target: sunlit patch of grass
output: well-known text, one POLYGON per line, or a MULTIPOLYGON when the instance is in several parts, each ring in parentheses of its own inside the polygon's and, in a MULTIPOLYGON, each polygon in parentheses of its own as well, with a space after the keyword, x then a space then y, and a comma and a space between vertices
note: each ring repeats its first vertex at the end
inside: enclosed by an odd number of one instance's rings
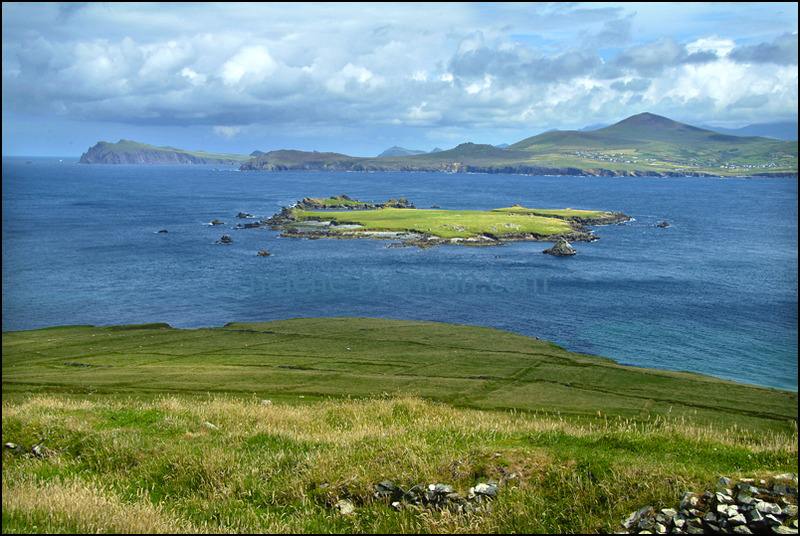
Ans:
POLYGON ((530 215, 524 218, 511 214, 502 212, 461 210, 457 211, 434 209, 412 209, 385 208, 377 210, 342 212, 324 211, 297 211, 298 220, 317 220, 364 225, 364 230, 381 231, 412 231, 444 238, 469 237, 487 233, 498 235, 517 233, 530 233, 543 236, 571 232, 572 228, 566 221, 550 217, 530 215))

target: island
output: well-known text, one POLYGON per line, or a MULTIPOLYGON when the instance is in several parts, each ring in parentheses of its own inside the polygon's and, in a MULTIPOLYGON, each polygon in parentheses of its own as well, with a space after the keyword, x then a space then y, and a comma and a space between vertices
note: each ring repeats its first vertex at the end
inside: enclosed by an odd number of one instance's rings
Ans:
POLYGON ((467 210, 418 209, 405 198, 376 204, 362 202, 343 195, 327 199, 307 197, 264 221, 273 230, 283 231, 281 236, 314 239, 326 238, 337 239, 350 239, 367 238, 383 240, 399 240, 394 246, 415 246, 423 248, 446 244, 470 246, 487 246, 500 245, 510 241, 589 242, 599 239, 587 226, 614 224, 630 220, 630 217, 621 212, 567 209, 532 209, 517 205, 485 211, 467 210))

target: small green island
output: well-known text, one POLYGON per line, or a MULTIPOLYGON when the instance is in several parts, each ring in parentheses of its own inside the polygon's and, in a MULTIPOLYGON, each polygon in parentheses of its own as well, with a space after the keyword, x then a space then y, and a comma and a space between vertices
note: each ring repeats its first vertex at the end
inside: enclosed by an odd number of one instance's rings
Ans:
POLYGON ((586 226, 615 224, 630 220, 629 216, 619 212, 567 209, 532 209, 517 205, 485 211, 467 210, 447 210, 439 208, 418 209, 405 198, 378 204, 366 203, 341 195, 327 199, 307 197, 266 220, 272 229, 284 231, 282 236, 310 238, 334 238, 343 239, 366 238, 402 241, 396 245, 427 247, 444 244, 475 246, 499 245, 509 241, 588 242, 598 239, 586 226))

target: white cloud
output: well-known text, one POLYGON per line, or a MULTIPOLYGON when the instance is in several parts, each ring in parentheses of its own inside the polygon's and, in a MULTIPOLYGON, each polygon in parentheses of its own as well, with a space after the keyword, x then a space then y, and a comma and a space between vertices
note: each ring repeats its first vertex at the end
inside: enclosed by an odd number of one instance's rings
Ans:
POLYGON ((244 129, 243 127, 239 126, 214 126, 213 128, 214 132, 228 138, 234 137, 240 134, 244 129))
POLYGON ((227 86, 234 86, 244 81, 246 83, 255 83, 263 81, 266 77, 274 73, 277 67, 277 63, 271 56, 266 47, 258 45, 256 46, 247 46, 243 48, 233 57, 224 63, 220 71, 220 77, 227 86))

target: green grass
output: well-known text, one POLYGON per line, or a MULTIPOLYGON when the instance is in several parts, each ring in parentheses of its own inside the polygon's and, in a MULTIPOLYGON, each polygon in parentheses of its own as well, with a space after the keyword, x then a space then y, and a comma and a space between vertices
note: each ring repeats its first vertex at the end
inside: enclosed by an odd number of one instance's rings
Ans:
POLYGON ((3 398, 31 392, 93 393, 255 393, 296 401, 300 397, 413 395, 463 407, 553 413, 579 418, 598 415, 642 419, 659 417, 690 418, 702 424, 788 431, 797 417, 796 393, 741 384, 691 373, 653 370, 622 366, 606 358, 573 353, 549 342, 489 328, 438 323, 358 318, 293 319, 266 323, 233 323, 223 327, 183 330, 160 325, 109 327, 78 326, 3 333, 3 398))
POLYGON ((3 448, 2 533, 160 532, 359 533, 595 533, 616 531, 622 518, 642 506, 673 507, 682 492, 711 490, 720 476, 760 476, 797 471, 797 393, 751 386, 695 374, 626 367, 601 357, 573 353, 548 342, 493 329, 437 323, 363 318, 326 318, 231 324, 218 328, 181 330, 162 324, 99 327, 76 326, 3 333, 3 441, 24 446, 23 454, 3 448), (449 483, 463 496, 470 487, 493 478, 502 484, 490 511, 470 514, 410 508, 397 511, 374 496, 375 485, 388 478, 403 486, 449 483), (334 506, 342 498, 354 502, 356 513, 343 516, 334 506), (29 454, 35 443, 45 448, 42 459, 29 454))
POLYGON ((3 533, 88 533, 92 532, 427 533, 596 533, 617 530, 622 517, 644 504, 673 507, 682 491, 710 489, 721 474, 735 477, 797 471, 797 435, 750 435, 659 419, 644 423, 614 419, 579 425, 553 415, 459 409, 409 396, 324 400, 311 404, 264 403, 258 396, 178 395, 143 397, 54 395, 46 393, 3 402, 3 440, 26 445, 43 442, 45 458, 3 450, 3 533), (410 508, 396 511, 374 496, 375 485, 388 478, 407 489, 416 484, 448 483, 464 497, 470 487, 493 478, 502 484, 490 511, 470 515, 410 508), (341 515, 333 506, 342 498, 356 505, 355 514, 341 515))
POLYGON ((381 231, 412 231, 443 238, 470 237, 486 233, 499 236, 517 233, 530 233, 545 236, 572 232, 572 228, 566 221, 533 215, 517 215, 500 212, 463 210, 459 211, 435 209, 410 209, 384 208, 376 210, 341 213, 325 211, 298 211, 297 216, 300 221, 318 220, 357 224, 364 226, 364 230, 381 231))
POLYGON ((330 198, 326 199, 320 198, 310 198, 310 201, 319 204, 333 208, 352 207, 367 207, 371 204, 365 202, 361 202, 356 200, 330 198))
POLYGON ((584 210, 568 209, 530 209, 516 205, 512 207, 493 209, 492 212, 500 212, 510 214, 530 215, 548 217, 554 217, 566 219, 571 219, 598 218, 608 213, 601 211, 584 210))

